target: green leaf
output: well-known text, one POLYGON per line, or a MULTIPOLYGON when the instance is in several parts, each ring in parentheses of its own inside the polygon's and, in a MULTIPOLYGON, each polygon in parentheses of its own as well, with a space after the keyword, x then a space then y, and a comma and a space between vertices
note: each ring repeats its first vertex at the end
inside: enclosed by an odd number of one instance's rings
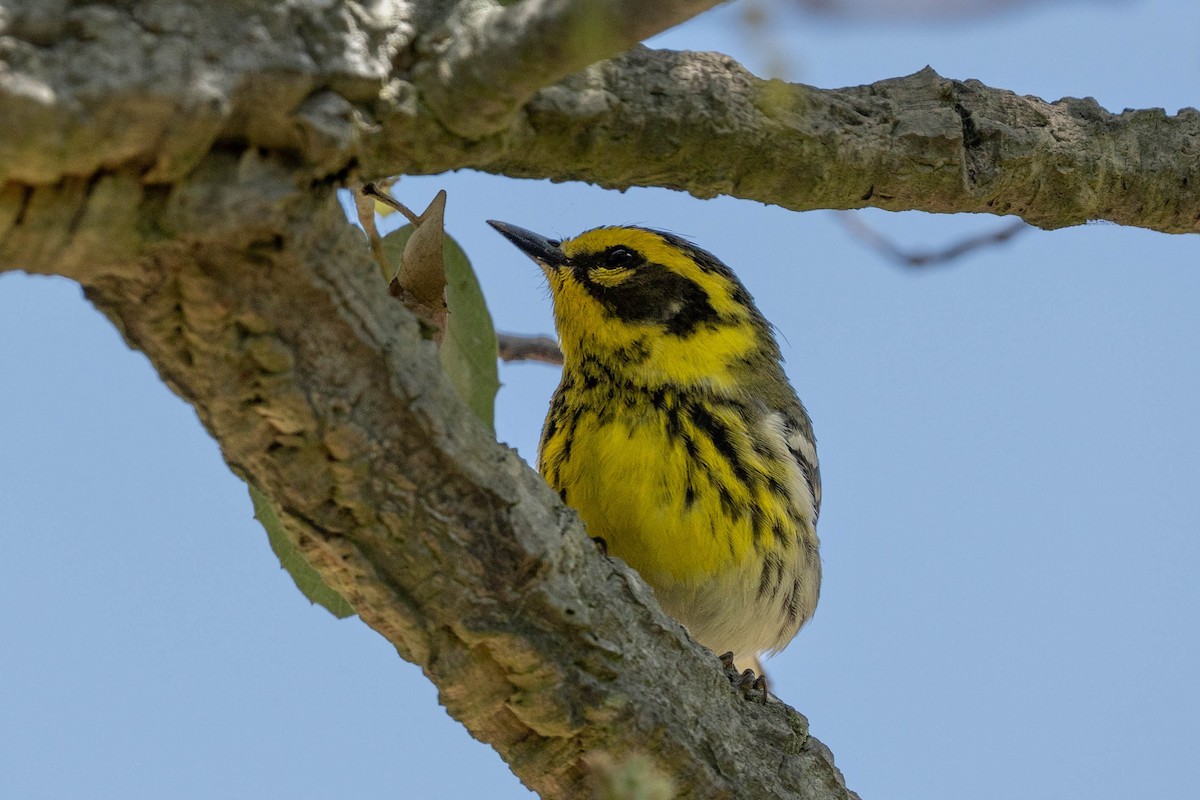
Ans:
POLYGON ((271 507, 265 495, 252 485, 247 484, 255 511, 255 516, 266 530, 269 542, 282 567, 288 572, 298 588, 311 602, 322 606, 339 619, 356 615, 353 607, 339 594, 325 583, 318 572, 312 567, 283 531, 282 524, 271 507))
POLYGON ((497 359, 498 345, 493 323, 476 276, 466 254, 452 238, 447 236, 445 241, 446 291, 449 311, 447 327, 439 354, 442 365, 460 395, 489 429, 494 431, 494 404, 499 385, 497 359))
MULTIPOLYGON (((492 320, 478 282, 466 254, 452 237, 445 235, 443 250, 448 318, 439 353, 441 363, 458 394, 490 429, 494 431, 494 400, 499 387, 497 357, 497 340, 492 320)), ((405 247, 414 230, 411 224, 388 233, 383 239, 384 250, 391 263, 398 264, 405 251, 405 247)))

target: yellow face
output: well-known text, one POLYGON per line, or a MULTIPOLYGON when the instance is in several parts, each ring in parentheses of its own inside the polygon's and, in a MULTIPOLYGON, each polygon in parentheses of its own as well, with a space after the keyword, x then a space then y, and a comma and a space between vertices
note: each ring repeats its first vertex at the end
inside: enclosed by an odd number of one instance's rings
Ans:
POLYGON ((671 234, 635 227, 601 227, 561 242, 547 240, 517 228, 495 226, 539 264, 549 280, 561 347, 567 360, 589 357, 602 359, 619 372, 633 376, 646 383, 706 383, 717 386, 733 382, 728 370, 742 356, 762 349, 768 326, 755 312, 744 287, 724 264, 708 253, 671 234))

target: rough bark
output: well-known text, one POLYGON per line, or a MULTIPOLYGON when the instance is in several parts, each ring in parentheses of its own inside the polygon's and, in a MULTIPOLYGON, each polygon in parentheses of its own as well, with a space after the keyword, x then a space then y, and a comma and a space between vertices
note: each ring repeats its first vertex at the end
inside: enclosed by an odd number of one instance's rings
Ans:
POLYGON ((450 16, 442 32, 431 40, 437 57, 421 59, 413 74, 424 100, 447 127, 462 137, 477 138, 504 129, 511 114, 541 88, 595 62, 620 54, 649 36, 685 20, 724 0, 658 0, 650 4, 640 0, 532 0, 517 5, 476 7, 463 3, 464 12, 450 16))
POLYGON ((945 80, 931 69, 865 86, 828 90, 755 78, 726 56, 709 53, 679 53, 639 48, 542 91, 522 110, 523 132, 495 160, 474 166, 501 174, 591 181, 610 188, 652 185, 684 190, 700 198, 726 194, 798 210, 872 208, 1017 215, 1037 227, 1051 229, 1104 220, 1167 232, 1200 232, 1200 112, 1188 108, 1171 117, 1160 108, 1111 114, 1090 99, 1069 98, 1052 103, 967 81, 945 80))
MULTIPOLYGON (((1015 214, 1042 228, 1054 228, 1100 220, 1170 232, 1200 232, 1200 112, 1188 108, 1172 116, 1157 108, 1110 114, 1089 99, 1049 103, 969 81, 944 80, 931 70, 862 87, 831 90, 757 79, 724 55, 636 49, 542 89, 525 102, 532 86, 578 65, 560 53, 565 4, 545 3, 558 25, 513 24, 509 55, 491 22, 516 10, 497 11, 491 2, 407 4, 386 0, 364 6, 345 0, 308 4, 168 1, 132 3, 129 9, 10 0, 0 76, 0 180, 29 187, 124 168, 148 183, 177 181, 216 145, 265 148, 297 160, 297 173, 322 179, 360 168, 366 177, 474 168, 516 176, 591 181, 607 187, 666 186, 704 197, 727 194, 795 209, 872 207, 1015 214), (457 102, 447 88, 460 78, 468 102, 457 102), (487 63, 497 64, 491 96, 487 91, 487 63), (513 76, 523 69, 535 77, 523 83, 513 76), (481 111, 476 123, 466 121, 472 107, 481 111)), ((706 3, 680 1, 654 20, 663 25, 706 3)), ((653 29, 622 30, 619 42, 653 29)))
MULTIPOLYGON (((194 406, 231 466, 266 492, 305 554, 369 623, 434 680, 449 711, 500 753, 524 782, 548 797, 580 796, 595 766, 643 755, 675 781, 680 797, 850 797, 827 751, 786 705, 749 703, 731 688, 714 660, 659 611, 636 575, 596 553, 576 520, 528 467, 487 435, 449 388, 415 320, 387 295, 360 235, 344 221, 333 190, 355 170, 368 177, 472 167, 510 175, 591 180, 606 186, 660 185, 707 196, 722 193, 798 208, 877 207, 1015 213, 1044 228, 1102 219, 1168 231, 1198 231, 1200 211, 1200 113, 1151 110, 1110 115, 1089 101, 1044 102, 924 73, 836 92, 755 79, 724 56, 640 49, 564 78, 579 62, 548 45, 580 8, 621 11, 625 3, 535 3, 548 16, 494 29, 479 27, 511 12, 488 2, 272 2, 165 0, 104 5, 7 0, 0 13, 0 268, 67 275, 150 359, 169 386, 194 406), (501 64, 491 87, 481 53, 501 64), (497 90, 476 118, 471 98, 497 90)), ((620 31, 623 44, 711 3, 678 1, 644 27, 620 31)))
POLYGON ((497 443, 455 395, 413 316, 389 296, 359 231, 347 224, 332 187, 297 187, 291 170, 276 158, 245 152, 212 154, 171 190, 148 190, 134 176, 114 175, 29 198, 20 226, 46 230, 65 214, 77 220, 73 240, 93 242, 24 261, 81 281, 87 296, 157 368, 168 385, 194 406, 231 467, 265 491, 290 534, 321 575, 373 626, 438 685, 442 702, 475 736, 493 745, 528 786, 548 797, 585 797, 596 766, 646 758, 687 797, 850 798, 826 748, 808 734, 806 720, 784 704, 750 702, 732 687, 715 658, 658 609, 644 583, 620 563, 603 557, 549 487, 511 450, 497 443), (108 219, 139 221, 117 249, 99 246, 108 219))

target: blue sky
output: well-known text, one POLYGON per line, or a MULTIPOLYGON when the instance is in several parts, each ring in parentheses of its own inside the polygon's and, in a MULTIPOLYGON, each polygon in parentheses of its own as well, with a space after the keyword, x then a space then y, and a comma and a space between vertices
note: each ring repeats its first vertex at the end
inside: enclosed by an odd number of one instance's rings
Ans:
MULTIPOLYGON (((1200 782, 1196 665, 1200 657, 1200 413, 1199 240, 1099 224, 1049 233, 1032 231, 944 268, 913 274, 884 261, 849 235, 831 211, 794 214, 742 200, 701 201, 660 189, 625 192, 461 173, 401 181, 394 192, 414 207, 446 188, 448 227, 472 256, 500 330, 550 332, 549 302, 538 270, 482 222, 495 217, 555 236, 609 223, 643 223, 688 235, 735 267, 781 335, 790 374, 815 420, 825 489, 821 526, 826 579, 816 618, 769 667, 779 694, 804 713, 863 798, 1112 798, 1186 795, 1200 782)), ((0 275, 0 520, 6 557, 0 620, 0 796, 25 798, 406 796, 505 799, 529 796, 490 748, 473 741, 437 704, 435 689, 372 630, 309 606, 277 567, 245 493, 194 416, 66 280, 0 275)), ((1045 97, 1094 95, 1105 108, 1200 106, 1200 5, 1188 0, 1059 5, 953 24, 847 25, 798 16, 777 19, 772 31, 789 53, 792 78, 828 88, 863 83, 934 67, 940 74, 1045 97)), ((530 459, 557 370, 527 363, 503 368, 497 418, 498 436, 530 459)), ((935 247, 1004 223, 987 217, 867 213, 864 218, 904 246, 935 247)), ((657 46, 725 50, 756 70, 769 47, 728 30, 737 7, 704 17, 654 41, 657 46)))

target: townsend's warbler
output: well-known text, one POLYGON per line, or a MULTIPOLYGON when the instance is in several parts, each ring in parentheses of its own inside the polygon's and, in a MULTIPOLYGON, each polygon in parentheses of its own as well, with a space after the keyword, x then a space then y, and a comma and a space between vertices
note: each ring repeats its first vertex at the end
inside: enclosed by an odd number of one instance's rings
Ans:
POLYGON ((651 585, 664 610, 684 624, 695 639, 718 653, 732 651, 740 661, 783 648, 812 614, 817 603, 821 571, 815 527, 822 493, 811 421, 785 375, 772 330, 735 274, 713 255, 670 233, 635 227, 601 227, 564 241, 550 240, 514 225, 492 221, 491 225, 540 265, 549 280, 564 366, 541 436, 537 467, 566 504, 576 509, 591 536, 603 539, 610 553, 624 559, 651 585))

